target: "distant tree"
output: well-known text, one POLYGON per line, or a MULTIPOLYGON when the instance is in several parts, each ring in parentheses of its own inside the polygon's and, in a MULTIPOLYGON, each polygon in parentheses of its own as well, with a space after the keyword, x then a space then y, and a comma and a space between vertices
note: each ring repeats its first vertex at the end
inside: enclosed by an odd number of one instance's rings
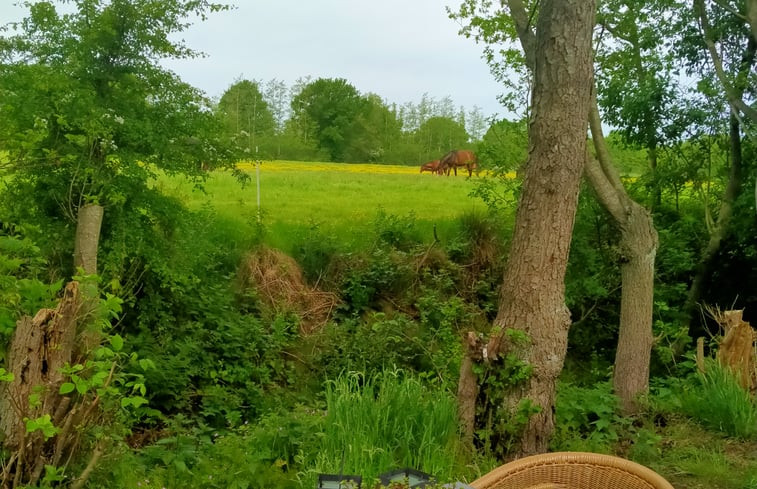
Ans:
POLYGON ((344 161, 345 154, 350 140, 354 135, 355 125, 365 106, 365 101, 354 87, 343 79, 327 79, 321 78, 305 86, 300 93, 295 96, 291 102, 292 113, 294 121, 301 121, 303 126, 312 127, 315 139, 319 147, 325 150, 333 161, 344 161))
POLYGON ((516 170, 526 161, 528 142, 527 124, 525 120, 517 121, 511 121, 504 119, 491 125, 482 139, 479 149, 479 159, 484 166, 491 168, 497 167, 507 171, 516 170))
POLYGON ((273 117, 275 125, 275 132, 279 134, 284 131, 285 122, 289 114, 289 96, 286 84, 282 81, 274 78, 266 82, 263 97, 273 117))
POLYGON ((385 157, 392 152, 394 146, 401 138, 400 124, 395 115, 378 95, 368 94, 363 97, 362 110, 358 115, 351 131, 349 141, 347 142, 344 156, 346 161, 357 162, 375 162, 386 161, 385 157))
POLYGON ((468 145, 469 136, 462 125, 452 119, 446 117, 436 116, 429 119, 421 125, 416 134, 416 139, 420 144, 421 151, 426 155, 423 159, 436 159, 451 150, 456 149, 460 149, 468 145))
POLYGON ((479 141, 483 138, 489 124, 480 107, 474 105, 472 109, 468 111, 465 120, 465 128, 473 141, 479 141))
POLYGON ((261 136, 272 136, 276 127, 276 123, 267 103, 264 99, 257 81, 243 80, 238 80, 225 91, 218 104, 218 111, 223 121, 228 135, 236 140, 240 146, 244 148, 247 154, 253 154, 261 136))

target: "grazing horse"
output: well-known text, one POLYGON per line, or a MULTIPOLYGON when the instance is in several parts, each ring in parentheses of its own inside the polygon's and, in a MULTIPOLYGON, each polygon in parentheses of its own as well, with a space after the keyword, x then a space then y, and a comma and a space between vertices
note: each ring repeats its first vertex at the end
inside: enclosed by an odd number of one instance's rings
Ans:
POLYGON ((455 177, 457 174, 457 167, 464 167, 468 170, 469 176, 472 176, 473 170, 477 168, 477 157, 474 152, 467 150, 452 150, 440 159, 440 171, 444 172, 448 177, 451 169, 454 170, 455 177))
POLYGON ((427 162, 420 167, 420 173, 423 173, 424 171, 428 171, 432 173, 436 173, 440 174, 439 169, 440 165, 440 161, 438 160, 435 160, 427 162))

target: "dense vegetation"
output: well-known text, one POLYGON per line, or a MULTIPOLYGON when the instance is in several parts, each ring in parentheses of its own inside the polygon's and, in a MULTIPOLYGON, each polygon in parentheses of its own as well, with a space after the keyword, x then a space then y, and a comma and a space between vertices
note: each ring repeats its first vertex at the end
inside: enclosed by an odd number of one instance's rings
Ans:
MULTIPOLYGON (((224 8, 207 2, 78 0, 79 15, 62 17, 46 2, 33 4, 23 35, 3 37, 0 46, 0 329, 0 403, 21 376, 12 372, 15 335, 27 317, 59 302, 72 279, 84 284, 73 353, 45 389, 33 389, 20 407, 23 444, 3 441, 2 487, 314 487, 318 473, 357 473, 370 480, 392 467, 411 466, 433 474, 441 481, 472 480, 506 459, 516 436, 534 411, 525 403, 514 417, 503 413, 503 392, 529 378, 531 367, 512 354, 476 371, 482 416, 471 447, 459 435, 456 396, 466 337, 488 334, 495 317, 527 145, 526 121, 483 123, 477 110, 456 112, 448 101, 426 100, 396 108, 340 79, 305 80, 290 92, 279 82, 236 81, 216 104, 159 67, 158 58, 194 54, 166 36, 180 30, 186 16, 224 8), (470 179, 437 177, 387 163, 418 164, 462 145, 477 149, 486 172, 470 179), (84 209, 104 208, 95 263, 74 261, 84 209), (254 167, 241 159, 261 159, 262 209, 255 208, 254 167), (106 46, 109 56, 92 56, 96 46, 106 46), (382 162, 372 167, 330 162, 382 162), (20 453, 39 456, 30 463, 20 453)), ((598 79, 603 111, 620 130, 608 137, 609 149, 632 199, 651 208, 658 237, 650 388, 632 416, 622 411, 610 380, 620 321, 622 247, 617 225, 588 184, 582 189, 566 281, 566 301, 572 316, 567 363, 559 382, 551 449, 614 453, 651 466, 680 487, 757 488, 757 403, 731 371, 708 359, 697 369, 694 340, 706 335, 706 357, 718 351, 718 326, 703 306, 744 308, 746 320, 754 319, 755 246, 754 149, 749 120, 734 121, 687 28, 679 30, 680 62, 701 75, 698 94, 674 99, 674 79, 645 78, 637 93, 620 100, 609 70, 598 79), (637 94, 659 101, 652 114, 638 110, 637 94), (734 140, 738 138, 739 178, 734 179, 734 140), (700 274, 701 288, 693 300, 691 289, 700 274)), ((632 2, 645 35, 656 35, 648 9, 661 8, 686 26, 686 14, 656 2, 632 2)), ((607 1, 599 18, 617 33, 631 26, 610 14, 626 11, 607 1)), ((724 11, 712 10, 719 30, 747 35, 724 11)), ((623 54, 600 49, 598 60, 611 66, 623 54)), ((750 100, 753 72, 744 74, 742 96, 750 100)), ((14 433, 7 412, 0 419, 5 434, 14 433)), ((529 338, 510 331, 513 343, 527 345, 529 338)), ((471 25, 488 27, 481 15, 471 25)))

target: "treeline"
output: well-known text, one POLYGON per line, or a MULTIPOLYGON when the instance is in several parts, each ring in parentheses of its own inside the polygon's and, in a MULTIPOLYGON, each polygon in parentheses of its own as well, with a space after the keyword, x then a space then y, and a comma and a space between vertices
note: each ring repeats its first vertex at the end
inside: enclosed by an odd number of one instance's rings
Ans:
POLYGON ((451 149, 473 147, 483 139, 490 124, 479 106, 468 110, 462 106, 456 107, 450 96, 436 99, 425 94, 418 103, 408 102, 401 105, 390 103, 371 93, 361 93, 343 78, 321 78, 314 80, 308 77, 298 79, 291 87, 276 79, 266 81, 241 79, 234 82, 222 95, 216 106, 226 133, 251 158, 266 158, 311 161, 366 162, 414 165, 436 158, 451 149))

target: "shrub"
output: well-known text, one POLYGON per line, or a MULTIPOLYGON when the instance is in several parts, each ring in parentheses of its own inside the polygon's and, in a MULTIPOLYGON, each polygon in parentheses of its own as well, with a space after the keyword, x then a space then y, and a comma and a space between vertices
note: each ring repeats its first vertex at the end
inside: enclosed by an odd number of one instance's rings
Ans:
POLYGON ((374 223, 374 232, 376 236, 376 242, 377 246, 386 245, 399 250, 407 251, 421 242, 418 231, 415 225, 415 214, 411 211, 407 216, 403 217, 387 214, 383 208, 379 208, 374 223))

